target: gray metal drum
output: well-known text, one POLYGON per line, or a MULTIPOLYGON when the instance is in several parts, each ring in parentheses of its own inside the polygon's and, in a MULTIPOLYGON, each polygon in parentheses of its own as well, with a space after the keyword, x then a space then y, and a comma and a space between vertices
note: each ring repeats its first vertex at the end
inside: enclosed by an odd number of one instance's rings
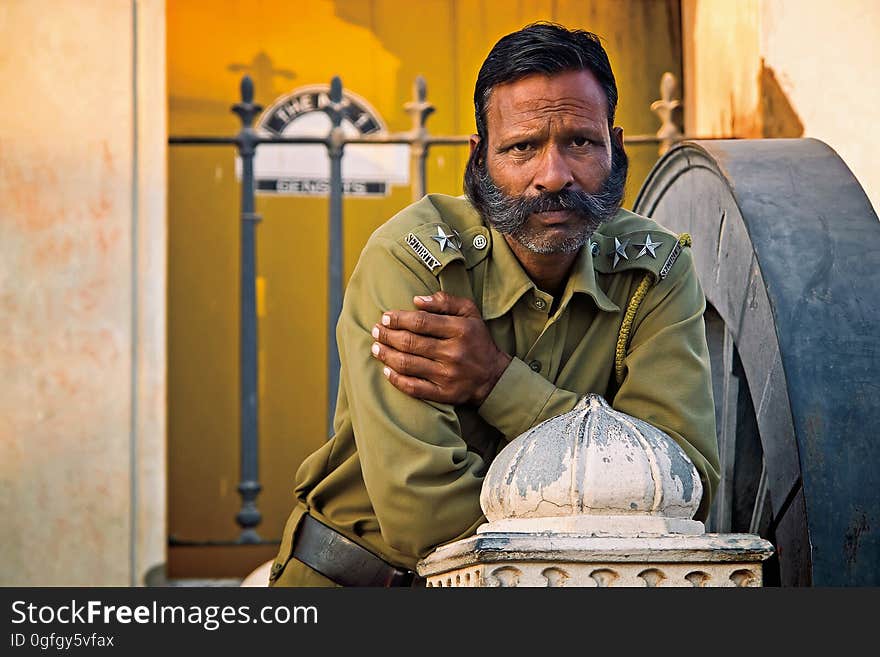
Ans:
POLYGON ((880 585, 880 441, 877 436, 880 417, 880 223, 861 186, 838 155, 824 143, 813 139, 723 140, 685 142, 670 150, 652 169, 633 208, 678 233, 691 233, 696 264, 709 306, 706 315, 723 477, 708 524, 713 531, 753 531, 772 541, 778 551, 764 575, 768 584, 829 586, 848 585, 880 585))

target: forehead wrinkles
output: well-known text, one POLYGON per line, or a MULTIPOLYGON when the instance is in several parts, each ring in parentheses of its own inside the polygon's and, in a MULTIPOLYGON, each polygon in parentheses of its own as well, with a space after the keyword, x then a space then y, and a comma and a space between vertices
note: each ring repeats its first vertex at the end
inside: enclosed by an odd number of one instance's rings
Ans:
MULTIPOLYGON (((547 121, 558 122, 564 124, 573 122, 591 125, 600 121, 593 114, 581 105, 563 102, 549 102, 547 103, 535 103, 528 107, 517 108, 509 113, 507 122, 509 126, 524 126, 535 123, 542 123, 547 121)), ((502 127, 505 122, 502 117, 502 127)))
POLYGON ((568 97, 569 98, 536 98, 524 99, 513 104, 511 108, 513 114, 534 114, 539 113, 570 114, 587 118, 593 118, 592 114, 596 111, 595 107, 581 99, 568 97))
POLYGON ((575 97, 556 97, 550 98, 538 97, 514 99, 501 97, 490 100, 488 123, 505 132, 510 129, 532 127, 536 122, 541 123, 550 120, 554 122, 559 121, 566 124, 571 122, 593 126, 602 125, 605 120, 604 108, 600 107, 586 99, 575 97))

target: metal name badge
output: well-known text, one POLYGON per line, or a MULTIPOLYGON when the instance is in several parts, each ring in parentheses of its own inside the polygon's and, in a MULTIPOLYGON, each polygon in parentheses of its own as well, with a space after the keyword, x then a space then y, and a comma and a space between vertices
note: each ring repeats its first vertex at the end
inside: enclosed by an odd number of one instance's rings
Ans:
POLYGON ((432 271, 441 265, 440 261, 434 257, 428 249, 413 233, 409 233, 406 239, 407 244, 411 247, 416 254, 428 267, 432 271))
POLYGON ((659 273, 659 279, 665 279, 674 263, 682 251, 682 246, 680 242, 676 242, 659 273))

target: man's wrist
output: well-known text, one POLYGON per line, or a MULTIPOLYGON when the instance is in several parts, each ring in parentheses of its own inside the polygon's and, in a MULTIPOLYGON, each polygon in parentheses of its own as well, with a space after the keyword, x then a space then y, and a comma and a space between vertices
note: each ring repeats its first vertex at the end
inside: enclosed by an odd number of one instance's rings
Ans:
MULTIPOLYGON (((552 383, 543 378, 540 373, 534 372, 525 362, 518 358, 513 358, 490 393, 478 408, 478 412, 485 421, 503 433, 509 441, 536 424, 536 420, 543 411, 551 397, 560 390, 552 383)), ((572 398, 571 408, 577 400, 573 393, 569 393, 572 398)))
POLYGON ((483 386, 477 389, 476 393, 471 402, 474 406, 480 406, 490 394, 512 360, 511 356, 498 349, 498 355, 494 362, 495 366, 491 371, 489 377, 483 386))

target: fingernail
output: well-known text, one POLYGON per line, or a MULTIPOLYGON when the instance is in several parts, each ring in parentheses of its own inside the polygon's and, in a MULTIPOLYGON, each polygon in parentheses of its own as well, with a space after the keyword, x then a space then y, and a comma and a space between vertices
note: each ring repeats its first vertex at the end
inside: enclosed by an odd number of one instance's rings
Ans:
POLYGON ((372 330, 371 334, 374 339, 378 339, 380 331, 377 325, 372 330))
POLYGON ((380 348, 378 343, 373 343, 372 348, 371 346, 371 351, 374 356, 378 356, 379 354, 380 348))
POLYGON ((417 297, 420 301, 425 302, 429 302, 433 299, 432 298, 431 296, 419 296, 417 297))
POLYGON ((384 326, 386 326, 390 325, 390 323, 391 319, 389 315, 385 314, 382 315, 381 321, 384 326))
POLYGON ((390 368, 386 366, 386 367, 383 368, 383 374, 387 377, 389 377, 391 372, 390 368))

